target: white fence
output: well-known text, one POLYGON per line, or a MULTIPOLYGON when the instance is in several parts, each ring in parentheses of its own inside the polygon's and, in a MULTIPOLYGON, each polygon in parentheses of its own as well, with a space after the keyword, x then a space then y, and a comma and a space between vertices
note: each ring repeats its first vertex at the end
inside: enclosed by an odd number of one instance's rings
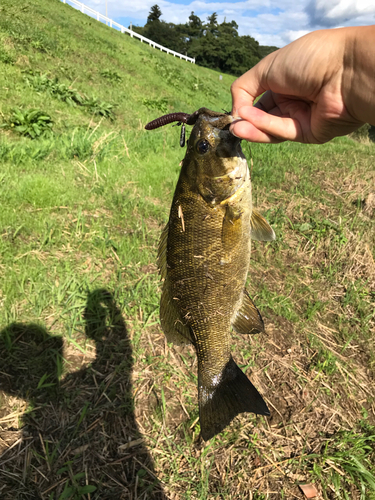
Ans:
POLYGON ((70 4, 74 7, 79 8, 81 12, 89 15, 92 17, 96 17, 96 21, 103 21, 111 27, 119 30, 123 33, 128 33, 132 37, 138 38, 142 42, 148 43, 150 45, 154 48, 157 48, 170 54, 181 59, 183 59, 194 64, 195 62, 195 58, 191 58, 162 46, 143 36, 119 24, 98 12, 94 10, 80 2, 76 0, 60 0, 64 3, 71 5, 70 4))

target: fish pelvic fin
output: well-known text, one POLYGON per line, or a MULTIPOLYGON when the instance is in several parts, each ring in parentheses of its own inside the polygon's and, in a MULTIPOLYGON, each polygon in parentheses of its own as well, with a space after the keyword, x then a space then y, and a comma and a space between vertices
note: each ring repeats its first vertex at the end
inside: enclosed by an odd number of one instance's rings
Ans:
POLYGON ((235 331, 240 334, 255 334, 264 332, 264 325, 263 320, 260 313, 254 304, 249 294, 246 289, 244 289, 243 298, 241 306, 237 312, 232 322, 232 326, 235 331))
POLYGON ((232 359, 231 357, 220 375, 211 379, 209 384, 203 382, 207 377, 203 376, 201 363, 199 366, 198 376, 199 410, 201 433, 202 438, 206 441, 210 439, 219 433, 239 414, 245 412, 251 412, 256 414, 269 416, 270 414, 268 407, 260 394, 247 377, 232 359))

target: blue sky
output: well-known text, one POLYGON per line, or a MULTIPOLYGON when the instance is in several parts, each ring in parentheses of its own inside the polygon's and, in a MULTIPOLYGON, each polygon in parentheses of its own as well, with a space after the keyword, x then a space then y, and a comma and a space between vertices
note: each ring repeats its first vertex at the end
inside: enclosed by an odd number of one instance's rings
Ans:
MULTIPOLYGON (((143 26, 146 22, 151 6, 157 3, 162 11, 161 19, 175 23, 186 23, 192 10, 204 21, 215 11, 218 15, 218 22, 235 20, 239 27, 239 35, 251 35, 263 45, 273 45, 281 47, 311 31, 323 28, 333 28, 343 26, 357 26, 375 24, 375 0, 245 0, 239 1, 217 0, 213 1, 199 0, 143 0, 139 3, 135 0, 107 0, 108 17, 128 27, 131 21, 134 25, 143 26)), ((106 0, 83 0, 84 4, 104 14, 105 10, 106 0)))

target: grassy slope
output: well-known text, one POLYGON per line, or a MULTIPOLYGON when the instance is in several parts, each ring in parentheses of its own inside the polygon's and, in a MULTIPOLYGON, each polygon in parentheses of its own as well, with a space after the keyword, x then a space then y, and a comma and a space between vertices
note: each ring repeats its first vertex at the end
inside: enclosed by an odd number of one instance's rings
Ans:
POLYGON ((19 1, 3 0, 0 9, 0 112, 5 123, 13 108, 42 110, 53 118, 53 136, 33 141, 3 129, 0 133, 0 255, 0 385, 0 447, 5 452, 0 461, 0 493, 6 498, 160 498, 163 493, 171 498, 303 498, 297 483, 315 481, 326 498, 361 498, 356 483, 365 485, 365 499, 374 497, 373 471, 374 393, 375 210, 370 199, 374 192, 373 145, 356 143, 346 138, 318 147, 289 144, 274 146, 252 145, 254 194, 256 204, 274 226, 278 239, 274 244, 255 243, 248 286, 266 322, 267 334, 249 339, 233 335, 233 355, 266 398, 272 411, 271 420, 243 414, 223 433, 204 445, 198 438, 195 355, 192 350, 168 348, 158 323, 159 279, 155 269, 158 236, 165 223, 183 152, 178 144, 179 129, 170 127, 147 133, 143 129, 146 122, 168 111, 190 112, 203 106, 218 110, 231 108, 229 88, 232 78, 180 61, 109 29, 56 0, 19 1), (96 115, 81 107, 74 107, 27 85, 24 70, 40 71, 103 103, 116 104, 114 122, 96 115), (112 80, 102 75, 103 69, 112 72, 112 80))

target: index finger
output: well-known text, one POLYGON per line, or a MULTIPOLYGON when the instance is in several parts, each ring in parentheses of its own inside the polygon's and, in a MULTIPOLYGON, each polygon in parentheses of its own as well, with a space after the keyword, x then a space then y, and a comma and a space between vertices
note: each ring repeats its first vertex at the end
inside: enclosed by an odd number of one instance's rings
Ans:
POLYGON ((243 106, 253 105, 255 99, 266 91, 271 89, 270 88, 267 83, 267 76, 269 67, 273 60, 275 52, 262 59, 257 65, 256 65, 236 80, 233 83, 231 87, 232 99, 232 115, 237 118, 238 114, 238 110, 243 106))

